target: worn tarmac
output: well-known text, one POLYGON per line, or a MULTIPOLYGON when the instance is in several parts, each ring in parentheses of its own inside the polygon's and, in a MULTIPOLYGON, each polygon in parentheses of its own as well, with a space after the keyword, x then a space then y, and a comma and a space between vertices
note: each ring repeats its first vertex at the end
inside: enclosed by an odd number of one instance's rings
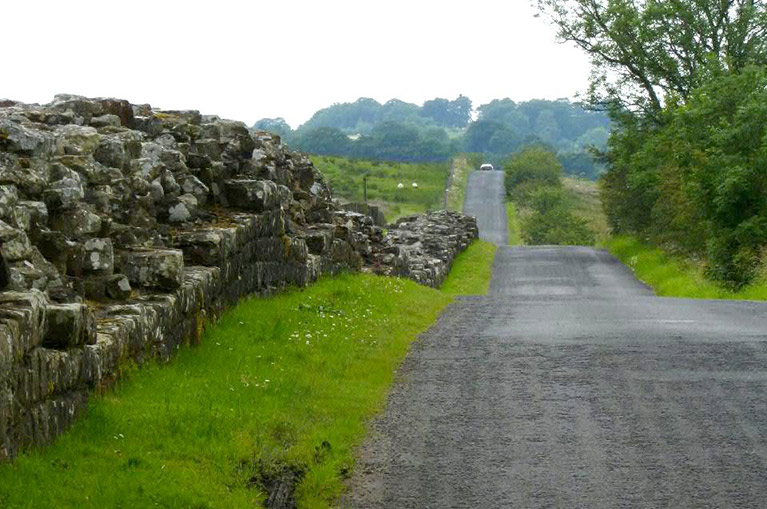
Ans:
MULTIPOLYGON (((402 368, 383 415, 377 419, 363 448, 342 507, 369 508, 481 508, 542 507, 583 508, 646 507, 650 508, 767 507, 767 303, 659 298, 634 278, 629 270, 606 252, 584 247, 501 247, 496 257, 489 295, 460 298, 413 347, 402 368)), ((502 173, 474 172, 469 183, 465 211, 478 216, 482 238, 505 243, 505 216, 500 219, 502 173)))

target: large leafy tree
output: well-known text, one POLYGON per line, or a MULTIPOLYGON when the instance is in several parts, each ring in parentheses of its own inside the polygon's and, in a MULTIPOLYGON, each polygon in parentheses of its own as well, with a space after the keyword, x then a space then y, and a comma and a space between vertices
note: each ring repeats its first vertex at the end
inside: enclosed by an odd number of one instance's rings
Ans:
POLYGON ((675 97, 684 102, 693 90, 713 76, 737 72, 750 64, 764 64, 767 60, 767 13, 764 1, 756 0, 538 0, 539 7, 556 26, 561 39, 574 42, 591 55, 593 66, 590 90, 591 102, 608 103, 626 112, 638 113, 655 123, 664 123, 662 110, 666 97, 675 97))

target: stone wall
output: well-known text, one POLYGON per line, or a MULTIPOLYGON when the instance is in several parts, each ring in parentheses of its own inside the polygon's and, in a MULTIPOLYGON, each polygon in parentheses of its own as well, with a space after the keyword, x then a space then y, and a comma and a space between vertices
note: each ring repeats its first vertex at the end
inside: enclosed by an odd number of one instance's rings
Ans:
POLYGON ((403 217, 387 228, 387 234, 380 243, 374 244, 371 259, 371 266, 376 273, 384 275, 401 276, 410 278, 421 284, 438 288, 448 275, 454 259, 478 237, 478 230, 476 218, 455 212, 438 211, 420 215, 403 217))
POLYGON ((323 274, 362 269, 411 277, 424 284, 439 285, 454 255, 476 235, 476 223, 453 215, 399 223, 386 238, 369 216, 338 209, 321 177, 306 156, 287 150, 277 137, 264 132, 249 133, 244 124, 190 111, 162 111, 116 99, 91 99, 61 94, 50 105, 27 105, 0 99, 0 458, 14 456, 20 448, 49 441, 69 426, 84 407, 88 392, 110 385, 126 361, 143 362, 151 357, 167 358, 184 343, 199 341, 204 325, 243 295, 293 285, 304 286, 323 274), (441 230, 450 239, 446 244, 430 237, 414 243, 409 235, 438 235, 441 230), (462 223, 467 233, 456 232, 462 223))

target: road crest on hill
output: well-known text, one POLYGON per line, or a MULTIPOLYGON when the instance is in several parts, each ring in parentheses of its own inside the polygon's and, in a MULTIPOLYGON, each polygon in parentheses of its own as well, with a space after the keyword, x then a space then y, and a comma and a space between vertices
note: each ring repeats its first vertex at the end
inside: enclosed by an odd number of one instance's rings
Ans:
POLYGON ((458 298, 413 347, 401 369, 384 413, 374 422, 341 507, 369 508, 646 507, 763 507, 767 492, 767 303, 659 298, 607 252, 585 247, 507 247, 502 172, 473 172, 467 190, 465 212, 478 216, 481 238, 500 244, 489 295, 458 298))

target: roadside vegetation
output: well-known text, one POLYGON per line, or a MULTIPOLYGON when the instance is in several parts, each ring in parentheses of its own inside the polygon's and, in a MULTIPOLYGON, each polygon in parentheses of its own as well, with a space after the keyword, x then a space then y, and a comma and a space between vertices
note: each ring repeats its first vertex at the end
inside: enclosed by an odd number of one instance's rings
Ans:
POLYGON ((367 175, 367 194, 369 203, 380 206, 389 222, 393 222, 399 217, 444 208, 445 188, 450 169, 450 163, 403 163, 376 161, 328 156, 312 156, 312 161, 330 184, 335 197, 355 202, 362 202, 364 198, 363 181, 367 175), (418 187, 413 187, 414 182, 418 187))
POLYGON ((524 244, 521 234, 521 229, 517 212, 514 203, 508 200, 505 205, 506 207, 508 238, 508 244, 512 246, 520 245, 524 244))
POLYGON ((482 241, 477 241, 456 259, 453 264, 450 275, 443 284, 441 288, 442 292, 449 295, 483 295, 488 292, 492 273, 493 262, 497 249, 495 244, 482 241))
POLYGON ((542 0, 538 3, 544 14, 558 29, 561 40, 574 42, 590 55, 593 63, 590 102, 595 107, 607 108, 616 128, 611 133, 603 158, 609 168, 601 180, 602 198, 610 228, 616 233, 646 239, 650 244, 701 262, 705 276, 735 291, 753 284, 764 273, 767 257, 767 109, 767 3, 746 1, 644 2, 615 2, 583 0, 542 0))
POLYGON ((481 154, 460 154, 453 158, 451 165, 452 174, 452 178, 446 191, 447 199, 447 210, 461 212, 462 213, 468 179, 471 172, 477 170, 482 163, 482 158, 481 154))
POLYGON ((417 334, 427 329, 456 294, 487 291, 493 247, 478 241, 458 258, 442 292, 421 286, 408 280, 353 274, 324 279, 311 287, 266 298, 251 298, 237 305, 206 331, 200 346, 181 350, 169 364, 150 363, 103 396, 92 396, 85 415, 51 446, 20 455, 13 463, 0 465, 0 508, 70 507, 182 507, 209 508, 252 507, 266 503, 269 492, 281 485, 294 489, 299 508, 329 507, 342 491, 344 480, 354 468, 354 449, 364 437, 367 421, 381 409, 397 368, 417 334))
MULTIPOLYGON (((575 212, 580 196, 566 189, 563 182, 564 174, 562 167, 555 154, 540 145, 526 148, 510 157, 505 166, 505 183, 507 192, 513 204, 512 211, 518 213, 519 235, 524 243, 530 245, 593 245, 596 240, 595 232, 590 228, 589 223, 575 212)), ((510 217, 509 228, 516 228, 515 220, 510 217)), ((513 234, 510 230, 510 242, 513 234)))
POLYGON ((683 256, 676 256, 628 236, 616 236, 605 243, 605 247, 632 270, 639 279, 652 287, 658 295, 670 297, 721 299, 767 300, 767 274, 763 271, 748 285, 742 287, 736 291, 706 277, 705 268, 702 262, 683 256))

